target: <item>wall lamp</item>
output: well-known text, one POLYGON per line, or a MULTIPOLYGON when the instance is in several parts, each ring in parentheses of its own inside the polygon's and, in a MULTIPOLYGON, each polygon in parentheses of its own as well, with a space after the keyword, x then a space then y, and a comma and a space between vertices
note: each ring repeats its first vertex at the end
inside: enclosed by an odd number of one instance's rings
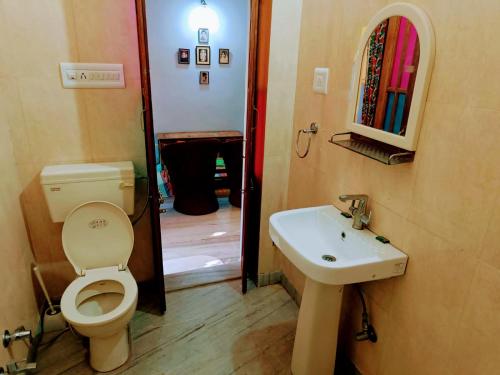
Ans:
POLYGON ((200 28, 208 28, 211 33, 217 32, 220 26, 219 18, 217 14, 213 9, 209 7, 206 0, 200 0, 200 6, 195 7, 190 13, 189 18, 189 25, 192 30, 196 31, 200 28))

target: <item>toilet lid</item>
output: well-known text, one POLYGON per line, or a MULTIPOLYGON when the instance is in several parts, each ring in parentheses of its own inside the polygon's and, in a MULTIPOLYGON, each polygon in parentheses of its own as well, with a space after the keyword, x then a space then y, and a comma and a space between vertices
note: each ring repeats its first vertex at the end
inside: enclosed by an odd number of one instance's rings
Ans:
POLYGON ((108 202, 95 201, 85 203, 73 209, 66 218, 63 226, 62 235, 63 248, 66 256, 79 275, 85 274, 85 270, 113 266, 125 267, 131 254, 134 242, 134 234, 132 225, 127 215, 120 207, 108 202))

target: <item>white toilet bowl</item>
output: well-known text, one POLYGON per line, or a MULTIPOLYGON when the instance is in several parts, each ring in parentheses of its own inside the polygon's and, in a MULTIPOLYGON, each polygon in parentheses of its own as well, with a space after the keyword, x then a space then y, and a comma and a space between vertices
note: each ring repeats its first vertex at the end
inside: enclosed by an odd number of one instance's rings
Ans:
POLYGON ((88 271, 86 275, 78 278, 70 284, 64 293, 61 302, 61 308, 66 319, 79 333, 90 338, 90 363, 93 368, 103 372, 112 370, 122 365, 128 359, 129 353, 128 324, 132 317, 136 308, 138 293, 136 281, 128 271, 119 271, 115 268, 110 267, 88 271))
POLYGON ((80 277, 72 282, 64 292, 61 302, 61 311, 66 320, 81 334, 90 338, 90 365, 96 370, 102 372, 114 370, 126 362, 130 353, 130 345, 128 331, 128 325, 136 309, 138 294, 137 283, 126 267, 133 245, 133 228, 125 212, 117 206, 108 202, 89 202, 75 208, 68 216, 65 221, 62 232, 64 252, 80 277))

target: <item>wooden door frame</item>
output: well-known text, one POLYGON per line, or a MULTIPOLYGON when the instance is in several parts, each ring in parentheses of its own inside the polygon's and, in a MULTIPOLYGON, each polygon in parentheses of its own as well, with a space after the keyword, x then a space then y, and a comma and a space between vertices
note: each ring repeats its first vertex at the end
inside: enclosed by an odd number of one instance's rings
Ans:
MULTIPOLYGON (((153 253, 154 257, 155 290, 163 295, 159 302, 159 308, 164 312, 166 308, 165 301, 165 288, 163 270, 163 258, 161 242, 160 212, 158 203, 160 198, 157 186, 153 118, 152 109, 151 86, 149 74, 149 60, 147 34, 146 9, 146 0, 135 0, 136 8, 142 94, 147 165, 149 180, 149 196, 152 202, 150 206, 153 253)), ((251 208, 249 195, 256 190, 252 187, 255 182, 252 176, 253 172, 254 150, 255 116, 257 60, 259 10, 261 0, 250 0, 250 13, 248 61, 247 70, 247 96, 245 138, 245 172, 243 184, 243 206, 241 243, 242 243, 241 261, 242 269, 242 293, 247 291, 248 252, 246 248, 252 243, 250 236, 255 234, 247 229, 256 220, 252 220, 250 213, 251 208)), ((258 258, 258 249, 251 254, 258 258)), ((261 189, 256 189, 259 194, 261 189)))
MULTIPOLYGON (((257 63, 258 33, 258 28, 260 4, 259 0, 250 0, 250 14, 248 59, 247 72, 247 95, 245 137, 244 165, 243 194, 243 206, 241 242, 242 246, 241 256, 242 274, 242 292, 246 293, 248 288, 247 285, 248 267, 250 254, 249 248, 252 244, 251 237, 254 231, 249 230, 252 223, 252 217, 251 213, 252 207, 251 202, 253 201, 252 196, 261 190, 255 189, 253 185, 255 181, 253 178, 254 154, 255 118, 256 102, 256 85, 257 63)), ((257 252, 254 256, 259 256, 257 252)))
POLYGON ((144 128, 147 170, 149 183, 149 205, 151 228, 152 247, 154 267, 154 288, 156 297, 155 299, 158 303, 157 307, 163 314, 166 310, 165 285, 163 267, 163 256, 162 251, 159 203, 160 197, 157 185, 156 160, 151 94, 151 87, 149 75, 149 59, 147 39, 147 31, 145 7, 145 0, 136 0, 136 11, 140 68, 143 110, 144 128))

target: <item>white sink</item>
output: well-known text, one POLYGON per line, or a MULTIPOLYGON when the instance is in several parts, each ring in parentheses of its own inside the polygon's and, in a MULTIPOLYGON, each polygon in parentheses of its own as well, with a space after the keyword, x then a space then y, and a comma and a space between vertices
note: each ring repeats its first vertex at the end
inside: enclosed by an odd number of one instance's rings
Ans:
POLYGON ((270 235, 274 243, 293 264, 306 275, 306 282, 300 309, 292 359, 292 374, 297 375, 332 375, 334 368, 338 328, 342 299, 343 285, 388 278, 405 274, 408 256, 389 244, 384 244, 375 239, 376 235, 367 229, 357 230, 352 228, 352 219, 345 218, 338 209, 332 206, 315 207, 285 211, 273 214, 270 219, 270 235))
POLYGON ((408 256, 389 244, 384 244, 375 239, 376 235, 367 229, 357 230, 352 228, 352 220, 341 216, 341 211, 332 206, 315 207, 285 211, 273 214, 270 219, 270 234, 273 241, 289 260, 308 277, 320 283, 335 285, 349 284, 388 278, 404 274, 408 256), (321 257, 326 256, 334 256, 335 261, 328 261, 321 257))

